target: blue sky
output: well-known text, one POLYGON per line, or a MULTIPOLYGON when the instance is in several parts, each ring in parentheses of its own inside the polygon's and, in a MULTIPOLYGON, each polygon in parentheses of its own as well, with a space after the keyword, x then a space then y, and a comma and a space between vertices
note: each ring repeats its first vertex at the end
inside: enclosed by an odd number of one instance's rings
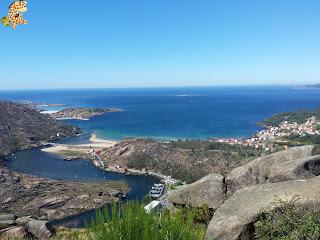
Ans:
MULTIPOLYGON (((1 89, 30 88, 73 88, 187 86, 238 85, 295 84, 320 82, 320 0, 314 0, 103 0, 87 1, 63 0, 47 1, 30 0, 25 18, 30 22, 27 26, 20 26, 15 30, 0 26, 0 51, 1 55, 0 74, 1 89)), ((5 16, 11 0, 0 0, 0 17, 5 16)))

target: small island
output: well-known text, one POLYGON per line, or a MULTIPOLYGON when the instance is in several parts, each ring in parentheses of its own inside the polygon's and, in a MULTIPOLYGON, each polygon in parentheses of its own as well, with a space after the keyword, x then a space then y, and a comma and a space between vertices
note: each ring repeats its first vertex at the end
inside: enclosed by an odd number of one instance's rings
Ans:
POLYGON ((51 113, 51 116, 58 120, 69 119, 84 120, 88 120, 93 117, 95 116, 102 115, 107 113, 116 112, 120 112, 124 110, 113 108, 103 108, 105 109, 97 108, 67 108, 57 112, 51 113))
POLYGON ((320 84, 310 84, 308 85, 302 85, 296 86, 293 88, 298 89, 320 89, 320 84))

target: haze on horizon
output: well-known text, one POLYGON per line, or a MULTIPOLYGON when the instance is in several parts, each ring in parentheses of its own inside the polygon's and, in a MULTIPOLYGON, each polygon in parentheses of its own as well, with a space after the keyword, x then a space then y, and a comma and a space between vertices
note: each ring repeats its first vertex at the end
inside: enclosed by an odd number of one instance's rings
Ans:
MULTIPOLYGON (((148 0, 94 1, 35 1, 29 0, 28 11, 25 16, 29 23, 14 30, 1 26, 0 35, 1 39, 0 50, 1 55, 0 76, 1 89, 83 88, 153 87, 176 86, 255 85, 268 85, 311 84, 320 82, 320 14, 320 1, 316 0, 301 1, 297 0, 265 0, 261 1, 247 0, 220 1, 216 0, 173 0, 152 1, 148 0)), ((0 4, 0 17, 5 16, 12 0, 3 0, 0 4)))

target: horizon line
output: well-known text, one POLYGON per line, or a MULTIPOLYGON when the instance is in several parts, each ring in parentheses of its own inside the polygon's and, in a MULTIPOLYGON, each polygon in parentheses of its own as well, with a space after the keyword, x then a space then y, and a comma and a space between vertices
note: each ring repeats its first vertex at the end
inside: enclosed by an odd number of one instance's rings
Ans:
POLYGON ((109 89, 112 90, 137 89, 164 89, 185 88, 220 88, 241 87, 294 87, 308 85, 317 85, 315 84, 235 84, 233 85, 208 85, 204 86, 200 85, 180 86, 152 86, 130 87, 72 87, 44 88, 9 88, 1 89, 0 92, 3 91, 35 91, 54 90, 105 90, 109 89))

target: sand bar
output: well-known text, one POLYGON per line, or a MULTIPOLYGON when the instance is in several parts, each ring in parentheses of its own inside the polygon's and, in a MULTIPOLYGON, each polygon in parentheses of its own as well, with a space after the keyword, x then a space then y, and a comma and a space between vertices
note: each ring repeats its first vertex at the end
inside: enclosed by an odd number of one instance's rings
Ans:
POLYGON ((91 143, 83 144, 72 145, 68 144, 53 144, 53 146, 47 148, 43 148, 42 151, 50 153, 58 154, 64 156, 76 155, 87 154, 88 150, 97 149, 101 149, 111 147, 118 143, 117 142, 117 141, 103 139, 97 138, 96 134, 92 134, 89 140, 90 140, 91 143))

